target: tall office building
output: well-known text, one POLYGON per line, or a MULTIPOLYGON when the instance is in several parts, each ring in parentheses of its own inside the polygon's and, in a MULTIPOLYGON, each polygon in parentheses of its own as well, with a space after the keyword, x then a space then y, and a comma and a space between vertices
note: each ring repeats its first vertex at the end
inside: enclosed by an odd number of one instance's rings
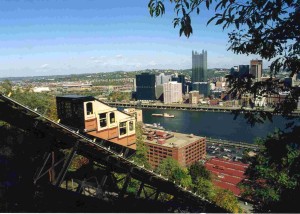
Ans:
POLYGON ((176 81, 182 84, 182 93, 185 94, 187 90, 186 80, 185 79, 185 75, 178 75, 178 81, 176 81))
POLYGON ((172 81, 175 81, 182 84, 182 92, 184 95, 187 91, 187 84, 185 79, 185 75, 181 74, 177 76, 174 76, 172 77, 172 81))
POLYGON ((208 82, 194 82, 192 85, 193 91, 199 91, 199 94, 201 94, 205 97, 208 97, 209 96, 210 88, 210 87, 208 82))
POLYGON ((203 49, 202 53, 198 53, 197 51, 192 51, 192 82, 207 82, 207 51, 204 51, 203 49))
POLYGON ((182 102, 182 85, 181 83, 173 82, 167 82, 169 83, 164 83, 164 88, 163 86, 164 94, 164 103, 178 103, 182 102))
POLYGON ((144 73, 143 73, 139 75, 136 75, 136 96, 137 100, 154 100, 156 99, 155 88, 155 81, 156 79, 154 74, 144 73))
POLYGON ((239 65, 238 70, 238 76, 241 77, 246 77, 249 73, 249 65, 239 65))
POLYGON ((133 91, 136 92, 136 79, 134 79, 133 82, 133 91))
POLYGON ((263 64, 262 60, 251 60, 250 63, 250 74, 254 77, 256 82, 259 81, 261 81, 262 72, 263 64))
POLYGON ((159 85, 163 85, 165 83, 170 82, 172 77, 170 76, 172 75, 166 75, 163 73, 162 73, 156 76, 156 83, 157 87, 159 85))

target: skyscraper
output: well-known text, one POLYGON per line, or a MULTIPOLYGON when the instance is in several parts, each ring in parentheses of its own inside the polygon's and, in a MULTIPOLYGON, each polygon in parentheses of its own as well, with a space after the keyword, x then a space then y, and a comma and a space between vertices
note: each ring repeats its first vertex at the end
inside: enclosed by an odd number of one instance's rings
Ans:
POLYGON ((182 93, 185 94, 187 90, 186 80, 185 79, 185 75, 178 75, 178 81, 176 81, 182 84, 182 93))
POLYGON ((203 97, 207 97, 209 96, 210 88, 209 83, 207 82, 194 82, 192 85, 193 91, 199 91, 199 94, 203 94, 205 96, 203 97))
POLYGON ((249 73, 249 65, 239 65, 238 70, 238 76, 244 78, 242 77, 246 77, 249 73))
POLYGON ((156 86, 160 85, 164 85, 163 84, 171 81, 171 75, 166 75, 163 73, 162 73, 156 76, 156 86))
POLYGON ((164 95, 164 103, 178 103, 182 102, 182 84, 180 83, 174 82, 170 81, 172 82, 164 83, 163 87, 164 95))
POLYGON ((250 63, 250 74, 252 74, 255 79, 256 83, 258 81, 261 81, 262 71, 263 65, 262 60, 251 60, 250 63))
POLYGON ((185 78, 185 75, 181 74, 177 76, 173 76, 172 79, 172 81, 175 81, 179 83, 182 83, 182 93, 185 94, 187 90, 187 86, 185 78))
POLYGON ((192 51, 192 82, 207 82, 207 51, 202 50, 202 54, 197 52, 198 51, 192 51))
POLYGON ((154 74, 144 73, 143 73, 139 75, 136 75, 136 96, 137 100, 154 100, 156 99, 155 90, 155 81, 156 79, 154 74))

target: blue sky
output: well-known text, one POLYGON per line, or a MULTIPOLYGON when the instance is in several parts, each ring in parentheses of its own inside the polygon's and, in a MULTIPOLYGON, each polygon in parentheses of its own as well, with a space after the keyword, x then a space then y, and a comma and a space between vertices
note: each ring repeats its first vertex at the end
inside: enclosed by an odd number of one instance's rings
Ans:
POLYGON ((119 70, 129 71, 149 68, 168 69, 182 69, 191 68, 191 54, 192 50, 200 51, 204 49, 208 51, 208 68, 229 67, 240 64, 249 64, 250 59, 258 57, 252 56, 239 56, 227 51, 227 33, 222 31, 221 27, 212 25, 206 27, 206 23, 211 14, 203 8, 201 16, 193 16, 192 22, 194 31, 193 35, 188 39, 184 37, 179 37, 178 28, 174 29, 172 22, 174 14, 173 10, 170 6, 163 17, 154 18, 150 17, 147 5, 149 0, 122 0, 118 1, 90 0, 2 0, 0 10, 0 77, 49 75, 114 71, 119 70))

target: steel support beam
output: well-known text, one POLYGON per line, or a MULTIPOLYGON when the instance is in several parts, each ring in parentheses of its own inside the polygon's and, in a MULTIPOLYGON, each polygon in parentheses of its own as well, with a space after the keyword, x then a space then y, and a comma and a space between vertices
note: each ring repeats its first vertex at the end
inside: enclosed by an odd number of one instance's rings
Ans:
POLYGON ((125 193, 127 190, 127 188, 131 179, 131 175, 132 174, 128 173, 125 179, 125 181, 123 185, 122 189, 119 194, 119 198, 123 198, 125 194, 125 193))
POLYGON ((137 192, 136 197, 139 198, 142 191, 144 187, 144 182, 141 182, 140 186, 137 192))
POLYGON ((57 178, 56 179, 55 183, 54 185, 58 187, 62 184, 63 181, 67 171, 73 159, 76 154, 78 147, 79 142, 77 141, 71 151, 69 155, 65 161, 63 166, 57 178))
POLYGON ((36 183, 39 179, 39 178, 43 177, 41 175, 43 170, 44 170, 45 167, 51 155, 51 152, 50 152, 47 154, 46 152, 45 156, 46 156, 44 160, 43 166, 39 169, 37 175, 34 179, 34 184, 36 184, 36 183))

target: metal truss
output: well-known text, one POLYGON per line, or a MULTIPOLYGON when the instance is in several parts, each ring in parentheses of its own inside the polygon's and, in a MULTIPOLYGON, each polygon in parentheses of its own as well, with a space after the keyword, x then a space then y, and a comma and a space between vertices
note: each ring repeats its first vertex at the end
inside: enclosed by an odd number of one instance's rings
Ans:
MULTIPOLYGON (((141 182, 135 197, 139 198, 141 197, 152 200, 157 200, 161 193, 170 195, 174 198, 188 204, 193 204, 197 206, 205 206, 216 212, 227 212, 209 201, 186 188, 172 182, 166 178, 142 166, 127 158, 127 151, 121 154, 111 150, 110 147, 106 147, 79 133, 79 132, 43 116, 39 113, 21 104, 6 96, 0 94, 0 100, 5 101, 0 104, 0 110, 4 109, 10 114, 1 115, 1 119, 10 123, 18 127, 34 132, 36 130, 44 135, 41 140, 45 146, 50 148, 44 157, 41 168, 37 172, 33 180, 34 184, 38 184, 41 179, 48 173, 50 176, 50 182, 57 187, 61 187, 69 167, 76 154, 82 155, 90 160, 105 166, 106 174, 100 178, 100 183, 97 178, 90 179, 85 179, 80 182, 76 191, 79 193, 86 192, 86 194, 99 198, 104 198, 106 193, 110 191, 116 193, 119 199, 123 198, 126 194, 131 178, 141 182), (56 161, 54 157, 55 151, 71 148, 71 153, 56 161), (122 174, 126 175, 118 180, 114 175, 115 173, 122 174), (54 176, 57 170, 58 176, 54 176)), ((37 138, 40 139, 38 134, 37 138)))

